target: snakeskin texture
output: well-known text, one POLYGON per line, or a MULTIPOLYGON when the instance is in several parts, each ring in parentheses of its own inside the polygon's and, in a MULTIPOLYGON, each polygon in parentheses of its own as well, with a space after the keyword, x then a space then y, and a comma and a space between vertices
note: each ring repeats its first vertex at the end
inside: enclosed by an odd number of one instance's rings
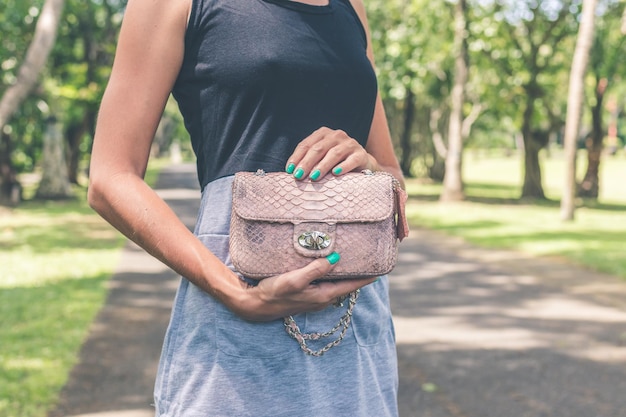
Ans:
POLYGON ((334 251, 341 255, 341 260, 324 279, 341 279, 383 275, 391 271, 396 264, 398 239, 396 220, 397 201, 394 180, 390 174, 379 172, 373 174, 349 173, 338 177, 328 176, 317 181, 297 181, 287 173, 260 173, 241 172, 236 174, 233 184, 233 205, 231 221, 230 250, 233 264, 240 274, 251 278, 262 279, 305 266, 315 258, 324 257, 334 251), (301 246, 307 233, 313 233, 314 240, 319 236, 326 236, 330 241, 329 246, 322 248, 301 246))

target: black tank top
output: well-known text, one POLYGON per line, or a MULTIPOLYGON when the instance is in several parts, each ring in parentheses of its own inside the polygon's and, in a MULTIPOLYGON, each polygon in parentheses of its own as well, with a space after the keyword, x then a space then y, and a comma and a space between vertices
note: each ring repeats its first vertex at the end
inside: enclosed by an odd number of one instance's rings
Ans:
POLYGON ((287 160, 299 142, 321 126, 344 130, 362 144, 366 144, 372 119, 377 91, 375 74, 366 55, 366 36, 361 22, 348 0, 331 0, 327 6, 315 6, 288 0, 194 0, 185 40, 185 52, 182 67, 173 92, 185 121, 197 159, 199 180, 202 188, 210 181, 242 171, 254 171, 260 168, 269 172, 283 170, 287 160))

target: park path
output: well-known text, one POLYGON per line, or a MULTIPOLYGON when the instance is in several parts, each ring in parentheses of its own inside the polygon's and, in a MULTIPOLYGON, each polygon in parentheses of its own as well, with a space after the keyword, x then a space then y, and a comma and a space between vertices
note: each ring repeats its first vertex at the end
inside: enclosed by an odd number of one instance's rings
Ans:
MULTIPOLYGON (((391 297, 397 336, 400 377, 399 405, 400 417, 626 417, 626 283, 613 277, 570 266, 558 260, 537 259, 514 252, 481 249, 431 231, 413 229, 411 237, 402 243, 398 265, 392 276, 391 297)), ((174 273, 129 242, 124 252, 116 273, 110 282, 110 295, 94 323, 57 406, 48 417, 152 417, 152 387, 161 345, 178 279, 174 273)), ((199 195, 193 165, 177 165, 164 170, 158 182, 158 191, 189 227, 194 223, 199 195)))

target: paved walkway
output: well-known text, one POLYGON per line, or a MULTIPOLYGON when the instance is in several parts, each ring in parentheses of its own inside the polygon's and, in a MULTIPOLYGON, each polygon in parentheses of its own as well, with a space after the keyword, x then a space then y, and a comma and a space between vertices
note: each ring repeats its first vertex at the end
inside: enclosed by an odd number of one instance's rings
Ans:
MULTIPOLYGON (((538 260, 511 252, 479 249, 433 232, 414 230, 411 237, 402 243, 398 266, 392 276, 391 296, 397 333, 400 376, 399 405, 403 417, 626 417, 626 283, 612 277, 569 266, 557 260, 538 260)), ((130 243, 124 252, 116 274, 111 281, 108 301, 92 326, 90 336, 83 346, 79 363, 72 372, 59 404, 48 417, 151 417, 152 387, 161 344, 178 279, 172 272, 130 243)), ((165 170, 158 183, 159 192, 189 227, 194 223, 198 194, 193 166, 183 165, 165 170)))

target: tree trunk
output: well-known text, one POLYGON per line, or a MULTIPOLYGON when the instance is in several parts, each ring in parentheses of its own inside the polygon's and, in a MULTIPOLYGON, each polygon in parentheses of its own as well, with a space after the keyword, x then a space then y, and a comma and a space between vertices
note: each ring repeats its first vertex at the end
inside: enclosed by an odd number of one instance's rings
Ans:
POLYGON ((86 131, 85 121, 83 117, 83 120, 73 123, 65 130, 65 135, 67 142, 67 156, 68 178, 71 183, 78 184, 78 169, 80 157, 80 150, 79 152, 81 138, 82 138, 86 131))
POLYGON ((448 150, 442 133, 439 127, 440 119, 441 119, 443 110, 440 108, 432 108, 429 114, 429 123, 430 131, 434 148, 437 154, 440 158, 445 160, 447 156, 448 150))
POLYGON ((6 90, 0 101, 0 131, 5 126, 35 85, 41 72, 45 65, 48 56, 55 42, 60 19, 64 3, 64 0, 46 0, 36 25, 34 36, 32 41, 26 53, 25 59, 18 72, 17 81, 6 90))
POLYGON ((64 144, 63 136, 59 124, 55 118, 50 118, 47 123, 46 133, 44 137, 43 159, 42 166, 42 177, 36 195, 37 198, 44 199, 64 199, 73 197, 69 181, 63 146, 64 144))
POLYGON ((415 97, 412 91, 409 89, 406 96, 404 106, 403 128, 400 140, 400 145, 402 150, 400 164, 403 174, 408 177, 412 177, 411 169, 413 160, 412 155, 412 143, 411 139, 412 135, 413 124, 415 116, 415 97))
POLYGON ((20 184, 17 179, 17 174, 11 163, 11 155, 12 151, 11 144, 11 139, 8 134, 0 132, 0 205, 15 206, 21 201, 22 197, 21 193, 22 189, 20 184))
POLYGON ((445 175, 445 159, 441 158, 438 152, 434 149, 431 150, 432 159, 432 163, 428 167, 428 178, 438 183, 443 182, 445 175))
POLYGON ((532 139, 524 140, 524 164, 525 168, 524 179, 521 198, 544 199, 546 198, 542 185, 542 176, 539 158, 539 153, 542 147, 542 146, 532 139))
POLYGON ((70 182, 74 184, 78 184, 78 178, 80 159, 82 154, 80 149, 82 141, 85 135, 88 134, 92 135, 94 127, 93 126, 96 115, 96 111, 89 109, 87 109, 83 115, 82 119, 75 122, 68 127, 65 132, 68 147, 67 151, 68 165, 68 177, 70 182))
POLYGON ((545 195, 543 191, 541 169, 539 159, 539 152, 545 145, 540 140, 540 135, 532 130, 531 126, 536 97, 532 93, 532 88, 527 88, 526 107, 524 111, 523 119, 522 134, 524 146, 524 180, 522 190, 521 198, 545 199, 545 195))
POLYGON ((463 106, 465 99, 465 91, 468 75, 469 58, 467 48, 467 21, 466 17, 467 9, 466 0, 458 0, 455 12, 455 44, 456 48, 454 85, 451 94, 451 110, 448 134, 448 151, 446 156, 445 173, 442 193, 440 197, 440 201, 462 201, 465 197, 463 189, 462 172, 463 137, 463 106))
POLYGON ((604 137, 603 126, 603 110, 604 98, 607 86, 607 82, 606 78, 597 80, 595 89, 596 103, 591 109, 592 121, 592 130, 585 142, 587 153, 587 167, 585 175, 578 189, 578 195, 581 197, 597 199, 599 195, 599 170, 603 148, 603 141, 604 137))
POLYGON ((597 0, 583 0, 582 18, 580 26, 571 69, 564 141, 566 166, 566 172, 561 205, 561 219, 565 221, 574 221, 576 189, 576 153, 584 93, 584 81, 594 34, 594 25, 597 0))

